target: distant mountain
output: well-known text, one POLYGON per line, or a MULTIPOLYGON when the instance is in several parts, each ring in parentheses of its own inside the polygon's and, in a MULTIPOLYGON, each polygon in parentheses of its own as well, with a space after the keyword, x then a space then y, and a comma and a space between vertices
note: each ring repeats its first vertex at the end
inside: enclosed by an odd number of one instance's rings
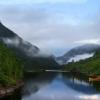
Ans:
POLYGON ((93 76, 91 75, 95 76, 99 76, 100 74, 100 50, 99 50, 97 51, 96 51, 92 57, 84 60, 81 60, 77 62, 71 62, 67 64, 63 65, 63 70, 72 71, 80 72, 81 73, 85 73, 83 74, 90 76, 88 75, 93 76))
POLYGON ((48 56, 42 55, 41 50, 37 47, 28 42, 23 40, 23 39, 13 32, 7 28, 1 23, 0 24, 0 41, 2 42, 16 54, 17 58, 19 58, 23 63, 24 64, 24 68, 27 70, 31 70, 44 69, 44 68, 47 69, 57 68, 58 65, 56 61, 55 61, 53 56, 52 55, 48 56))
POLYGON ((100 50, 100 45, 94 44, 84 44, 86 45, 79 46, 74 48, 70 50, 62 56, 61 57, 57 57, 56 60, 57 62, 61 64, 65 64, 72 58, 79 55, 89 54, 94 53, 98 50, 100 50))

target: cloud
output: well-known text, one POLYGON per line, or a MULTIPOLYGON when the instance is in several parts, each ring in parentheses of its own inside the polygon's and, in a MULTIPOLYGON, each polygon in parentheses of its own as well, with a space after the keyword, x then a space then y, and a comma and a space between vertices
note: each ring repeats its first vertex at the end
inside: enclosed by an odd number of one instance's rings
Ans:
POLYGON ((84 44, 100 44, 100 38, 96 38, 98 39, 92 39, 84 40, 76 41, 73 43, 84 44))
MULTIPOLYGON (((99 42, 95 39, 95 41, 93 38, 96 38, 100 36, 98 33, 100 32, 99 27, 97 30, 97 24, 93 23, 94 24, 86 23, 85 24, 85 25, 81 23, 74 25, 69 22, 67 24, 67 22, 63 24, 64 23, 59 23, 59 21, 50 15, 52 15, 51 11, 49 14, 44 10, 38 9, 33 9, 29 8, 25 9, 24 8, 20 8, 20 10, 16 8, 15 9, 10 8, 9 10, 8 8, 1 11, 5 11, 0 15, 3 23, 8 27, 11 29, 26 40, 36 45, 40 48, 45 51, 49 51, 55 53, 54 49, 58 50, 62 48, 63 49, 65 49, 73 46, 76 44, 72 44, 75 42, 73 41, 81 40, 85 40, 83 41, 79 41, 77 42, 84 43, 90 43, 99 42), (92 39, 94 40, 91 40, 92 39)), ((63 20, 62 18, 60 21, 63 20)))
POLYGON ((79 96, 80 99, 85 100, 99 100, 100 96, 98 95, 92 95, 88 96, 86 95, 82 95, 84 96, 79 96))
POLYGON ((86 0, 37 0, 32 3, 86 3, 88 1, 86 0))
MULTIPOLYGON (((50 51, 56 54, 56 51, 62 50, 65 50, 81 43, 95 43, 99 42, 98 39, 100 36, 100 25, 99 10, 96 15, 93 12, 93 16, 92 19, 90 14, 89 16, 88 9, 85 9, 85 6, 83 6, 82 10, 80 6, 77 7, 81 9, 79 9, 71 3, 77 4, 81 3, 85 3, 89 0, 23 0, 11 0, 5 1, 7 0, 1 0, 0 3, 0 18, 1 20, 4 24, 5 25, 16 33, 23 38, 31 43, 36 45, 45 51, 50 51), (65 8, 63 8, 63 5, 66 4, 67 2, 70 7, 69 6, 67 9, 67 4, 65 8), (83 11, 87 13, 88 18, 86 18, 86 15, 81 11, 83 11), (65 4, 60 4, 59 2, 63 2, 65 4), (50 4, 45 3, 47 2, 50 3, 50 2, 52 3, 50 4), (55 1, 56 5, 51 4, 54 3, 55 1), (82 18, 80 16, 81 14, 82 18), (13 4, 11 5, 8 4, 13 4), (67 12, 65 11, 68 10, 67 12), (74 42, 77 41, 76 43, 74 42)), ((88 7, 89 9, 89 4, 88 7)))
POLYGON ((7 0, 1 0, 0 3, 3 4, 7 4, 5 3, 10 4, 14 4, 12 3, 17 4, 21 4, 25 3, 23 4, 27 3, 38 4, 49 3, 53 4, 58 3, 71 3, 78 4, 85 3, 89 0, 11 0, 5 1, 7 0))

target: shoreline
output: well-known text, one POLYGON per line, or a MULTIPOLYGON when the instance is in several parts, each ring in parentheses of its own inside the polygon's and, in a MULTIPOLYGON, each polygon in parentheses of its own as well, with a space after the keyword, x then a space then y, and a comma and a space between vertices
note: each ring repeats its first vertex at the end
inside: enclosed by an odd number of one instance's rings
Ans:
POLYGON ((22 87, 23 87, 24 83, 22 82, 18 83, 17 82, 15 86, 7 87, 2 87, 0 90, 0 99, 2 99, 8 96, 12 95, 18 90, 22 87))

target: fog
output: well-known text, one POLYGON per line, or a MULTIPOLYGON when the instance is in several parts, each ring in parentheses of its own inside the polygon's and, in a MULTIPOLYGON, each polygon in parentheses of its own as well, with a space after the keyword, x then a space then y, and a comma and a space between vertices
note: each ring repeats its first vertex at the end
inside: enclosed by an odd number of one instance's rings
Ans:
POLYGON ((84 53, 86 54, 78 55, 77 55, 69 59, 67 62, 73 62, 71 61, 77 62, 81 60, 85 60, 86 59, 94 56, 94 53, 84 53))
POLYGON ((24 0, 9 0, 6 2, 5 0, 1 0, 0 3, 0 19, 4 25, 5 25, 16 33, 20 36, 25 40, 30 42, 34 45, 38 46, 42 51, 52 53, 57 56, 58 56, 64 53, 70 48, 80 45, 84 43, 99 43, 100 37, 100 1, 98 0, 97 1, 91 0, 37 0, 35 1, 31 0, 27 1, 29 0, 22 1, 24 0), (60 53, 57 52, 60 51, 60 53))

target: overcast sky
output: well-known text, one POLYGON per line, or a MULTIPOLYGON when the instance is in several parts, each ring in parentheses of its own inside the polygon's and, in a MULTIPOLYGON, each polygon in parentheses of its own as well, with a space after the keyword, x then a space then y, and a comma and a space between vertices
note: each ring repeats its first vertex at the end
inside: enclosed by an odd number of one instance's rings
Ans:
POLYGON ((56 55, 56 56, 61 55, 67 51, 68 49, 78 45, 81 45, 87 43, 96 43, 96 44, 100 43, 100 0, 0 0, 0 19, 4 25, 5 25, 16 33, 24 39, 28 41, 37 46, 46 52, 50 52, 56 55))

